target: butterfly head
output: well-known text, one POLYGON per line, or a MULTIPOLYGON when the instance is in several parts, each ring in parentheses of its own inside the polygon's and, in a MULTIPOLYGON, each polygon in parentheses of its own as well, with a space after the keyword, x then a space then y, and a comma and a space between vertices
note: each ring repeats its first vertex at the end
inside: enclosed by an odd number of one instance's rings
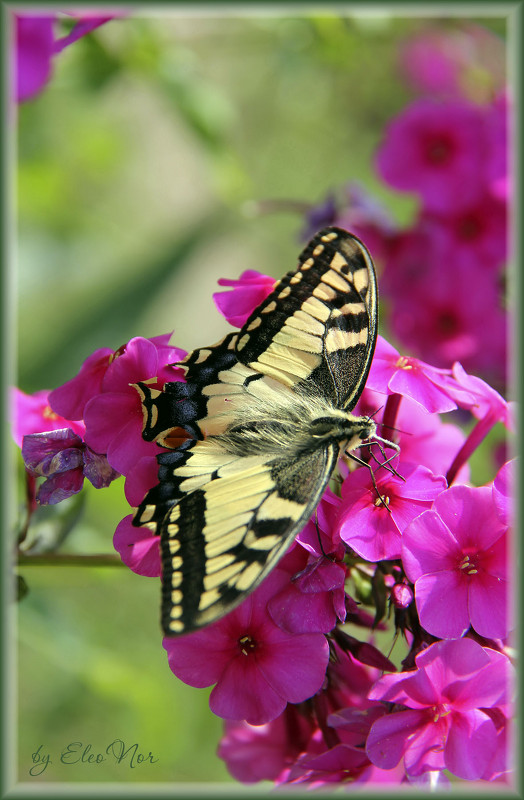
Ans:
POLYGON ((319 443, 323 440, 328 441, 337 441, 343 446, 343 450, 350 451, 357 448, 364 442, 374 437, 376 432, 376 423, 368 417, 357 417, 343 411, 339 415, 320 417, 310 423, 309 432, 311 439, 319 443))

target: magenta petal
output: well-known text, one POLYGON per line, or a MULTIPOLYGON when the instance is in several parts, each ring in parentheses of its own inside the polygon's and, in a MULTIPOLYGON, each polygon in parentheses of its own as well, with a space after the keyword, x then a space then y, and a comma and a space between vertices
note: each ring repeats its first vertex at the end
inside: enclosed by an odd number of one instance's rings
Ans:
POLYGON ((508 621, 507 617, 508 605, 508 586, 507 582, 497 577, 483 573, 472 577, 469 587, 469 611, 471 623, 478 634, 487 638, 500 639, 505 638, 508 632, 508 621))
POLYGON ((431 634, 440 638, 451 639, 460 637, 467 631, 470 625, 467 598, 467 581, 462 574, 455 572, 440 572, 424 575, 417 580, 415 586, 415 596, 417 608, 422 626, 431 634))
POLYGON ((220 621, 201 630, 175 638, 165 637, 162 645, 167 652, 170 669, 178 678, 188 685, 198 688, 203 688, 211 685, 222 679, 224 671, 235 658, 245 658, 245 656, 240 656, 237 643, 228 636, 227 631, 220 621))
POLYGON ((15 15, 16 29, 16 78, 17 84, 16 97, 19 102, 24 102, 40 92, 51 76, 54 33, 55 15, 28 15, 15 15))
POLYGON ((258 667, 270 685, 289 702, 297 703, 309 698, 322 687, 329 658, 329 647, 324 635, 314 633, 289 636, 284 634, 278 636, 279 641, 272 640, 270 647, 264 649, 256 659, 258 667))
POLYGON ((455 402, 439 387, 432 383, 426 376, 421 368, 413 370, 398 369, 389 382, 389 387, 390 391, 409 397, 419 404, 429 413, 441 413, 453 410, 457 407, 455 402))
POLYGON ((446 725, 441 722, 435 724, 430 717, 426 723, 409 743, 404 759, 404 766, 406 773, 411 779, 434 771, 438 772, 444 768, 444 762, 442 748, 442 742, 447 730, 446 725))
POLYGON ((234 720, 244 720, 253 725, 261 725, 274 719, 281 714, 287 704, 285 698, 269 685, 266 678, 251 658, 240 655, 229 663, 220 680, 211 693, 209 702, 211 711, 221 717, 234 720))
MULTIPOLYGON (((140 459, 128 472, 126 477, 124 489, 126 499, 130 506, 135 507, 140 504, 149 490, 159 483, 158 475, 159 466, 155 455, 149 455, 140 459)), ((158 447, 156 452, 161 452, 158 447)))
POLYGON ((114 547, 120 555, 123 562, 135 573, 146 576, 157 577, 161 576, 161 569, 159 537, 152 535, 151 531, 144 527, 139 528, 132 525, 133 515, 127 515, 117 526, 113 539, 114 547))
POLYGON ((130 419, 111 441, 108 447, 107 454, 107 460, 120 474, 127 475, 130 469, 135 466, 140 459, 150 456, 158 452, 158 448, 155 442, 147 442, 142 437, 142 421, 135 418, 130 419))
POLYGON ((461 545, 474 545, 477 551, 484 550, 495 542, 500 536, 503 528, 496 514, 492 498, 492 488, 487 486, 481 487, 471 487, 460 485, 454 485, 436 499, 434 508, 461 545))
POLYGON ((85 442, 96 453, 107 453, 110 442, 119 433, 130 418, 137 417, 139 409, 139 399, 136 393, 116 393, 111 392, 98 395, 90 400, 84 409, 84 417, 86 425, 85 442))
POLYGON ((418 730, 426 724, 427 718, 426 713, 418 710, 408 710, 383 716, 374 722, 369 733, 366 744, 366 751, 373 764, 382 769, 391 769, 398 764, 406 749, 409 737, 413 736, 418 730))
POLYGON ((446 571, 454 568, 461 559, 461 551, 454 537, 437 513, 432 510, 426 510, 411 522, 403 532, 402 541, 402 560, 404 568, 409 579, 414 582, 425 573, 432 572, 446 571))
POLYGON ((142 337, 135 337, 126 344, 124 351, 118 354, 110 364, 103 379, 102 388, 104 392, 128 392, 137 394, 128 384, 156 377, 158 368, 158 350, 152 342, 142 337))
POLYGON ((305 594, 294 586, 290 586, 269 601, 268 610, 275 623, 284 630, 295 634, 310 633, 329 633, 333 628, 337 619, 334 611, 332 598, 330 593, 305 594))
POLYGON ((464 714, 454 714, 450 727, 445 747, 444 755, 446 767, 455 775, 466 780, 478 780, 484 772, 486 765, 497 747, 497 736, 493 722, 486 714, 479 710, 473 710, 464 714))

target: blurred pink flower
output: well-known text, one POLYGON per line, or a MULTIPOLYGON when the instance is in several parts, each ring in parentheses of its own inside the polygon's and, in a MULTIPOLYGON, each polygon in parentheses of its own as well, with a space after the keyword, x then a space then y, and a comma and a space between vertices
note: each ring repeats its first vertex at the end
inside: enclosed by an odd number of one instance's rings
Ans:
POLYGON ((227 719, 244 720, 256 726, 270 721, 280 715, 288 702, 299 703, 314 695, 321 687, 324 680, 329 654, 328 644, 323 634, 290 634, 277 627, 266 610, 267 601, 289 581, 289 574, 276 567, 254 593, 248 596, 240 606, 202 631, 194 632, 178 638, 165 638, 163 643, 168 655, 169 665, 174 674, 187 684, 197 687, 205 687, 216 684, 210 695, 210 709, 217 715, 227 719))
POLYGON ((505 265, 508 255, 508 235, 509 237, 506 203, 486 193, 480 193, 475 202, 466 209, 451 210, 451 213, 433 214, 421 214, 420 224, 428 230, 432 241, 440 239, 441 245, 450 255, 450 262, 456 270, 471 268, 477 270, 496 269, 505 265))
POLYGON ((235 779, 247 784, 255 783, 261 780, 272 780, 279 783, 284 779, 295 760, 306 747, 314 731, 313 722, 295 706, 288 704, 280 716, 269 722, 261 725, 251 725, 245 721, 235 722, 226 720, 224 724, 224 735, 219 744, 217 755, 225 761, 229 772, 235 779))
POLYGON ((213 294, 213 299, 218 310, 232 326, 242 327, 256 307, 270 294, 276 283, 275 279, 271 277, 253 270, 245 270, 238 279, 218 279, 218 285, 223 286, 233 287, 233 291, 219 292, 213 294))
POLYGON ((403 757, 407 775, 415 777, 429 771, 447 769, 455 775, 466 780, 477 780, 481 778, 497 749, 497 730, 488 710, 507 704, 511 691, 512 668, 507 657, 497 651, 482 647, 469 638, 433 643, 416 656, 417 671, 386 675, 378 680, 369 695, 370 699, 408 706, 406 710, 395 711, 381 717, 373 723, 367 740, 366 751, 372 762, 383 769, 394 768, 403 757))
POLYGON ((379 173, 390 186, 399 190, 416 192, 420 195, 427 210, 444 212, 466 208, 476 200, 486 182, 484 172, 487 154, 482 113, 479 108, 464 101, 436 102, 422 99, 414 102, 387 125, 385 137, 376 154, 376 162, 379 173))
POLYGON ((470 487, 458 485, 450 488, 436 499, 432 509, 421 514, 404 530, 402 541, 402 560, 406 574, 415 585, 415 597, 421 625, 432 635, 448 639, 462 636, 472 625, 477 633, 488 638, 505 638, 511 626, 508 616, 507 549, 506 537, 507 527, 500 521, 493 499, 491 487, 470 487))
POLYGON ((83 422, 75 422, 56 413, 49 404, 49 397, 51 393, 47 390, 38 391, 33 394, 27 394, 13 386, 10 390, 10 419, 12 427, 12 436, 17 445, 21 448, 23 437, 28 434, 49 432, 58 429, 69 428, 80 437, 84 437, 85 429, 83 422))
POLYGON ((68 45, 76 41, 101 25, 123 12, 117 12, 109 15, 97 16, 90 14, 74 13, 78 20, 70 34, 59 39, 55 39, 55 30, 60 17, 53 13, 40 15, 14 13, 14 20, 16 35, 14 50, 14 75, 16 83, 15 97, 19 103, 33 98, 43 89, 52 75, 53 57, 68 45))

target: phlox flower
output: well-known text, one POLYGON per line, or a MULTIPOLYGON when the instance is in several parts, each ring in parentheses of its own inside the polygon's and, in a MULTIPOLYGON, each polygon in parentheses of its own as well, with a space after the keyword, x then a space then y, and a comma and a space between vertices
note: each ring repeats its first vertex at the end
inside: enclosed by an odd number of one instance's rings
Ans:
POLYGON ((484 135, 483 114, 478 107, 465 101, 453 100, 442 102, 421 99, 415 101, 388 124, 384 140, 376 153, 376 165, 381 176, 391 186, 399 190, 417 192, 421 197, 426 209, 437 212, 467 207, 476 200, 483 184, 485 159, 487 148, 484 135))
MULTIPOLYGON (((442 269, 442 263, 454 264, 454 253, 443 248, 441 265, 436 264, 434 258, 426 264, 424 275, 416 284, 406 283, 398 276, 395 293, 391 295, 394 311, 390 317, 391 331, 407 349, 416 355, 423 353, 426 360, 438 367, 447 367, 455 361, 460 361, 470 371, 479 371, 496 376, 499 381, 503 381, 506 363, 507 320, 501 304, 500 289, 490 270, 481 270, 470 262, 463 264, 461 269, 454 270, 451 281, 449 271, 442 269), (471 299, 473 289, 475 302, 471 299)), ((390 287, 395 283, 391 274, 389 282, 390 287)))
MULTIPOLYGON (((145 441, 142 437, 143 418, 140 397, 132 384, 157 377, 157 385, 160 389, 166 380, 175 381, 184 379, 182 371, 168 364, 163 360, 166 354, 156 346, 155 342, 136 336, 109 363, 102 379, 100 393, 95 394, 86 404, 83 411, 86 428, 86 442, 95 452, 106 453, 111 465, 125 476, 140 458, 153 455, 159 451, 156 444, 145 441)), ((170 362, 173 355, 177 358, 180 352, 175 348, 166 348, 170 362)))
POLYGON ((401 356, 397 350, 379 335, 377 341, 375 353, 366 385, 369 390, 382 391, 382 387, 386 386, 388 393, 396 393, 412 399, 430 413, 439 413, 456 409, 456 404, 447 391, 443 377, 450 374, 449 370, 445 371, 431 366, 415 358, 401 356))
POLYGON ((402 539, 402 560, 406 574, 415 585, 415 598, 421 624, 432 635, 448 639, 462 636, 472 625, 477 633, 488 638, 505 638, 510 627, 507 610, 508 596, 506 542, 507 527, 500 520, 493 499, 491 487, 469 487, 457 484, 438 496, 431 510, 423 511, 404 531, 402 539))
MULTIPOLYGON (((125 370, 129 368, 129 359, 138 357, 131 351, 136 351, 140 343, 145 341, 150 343, 156 348, 158 376, 161 382, 180 379, 179 374, 171 365, 184 358, 186 352, 169 344, 171 333, 144 340, 142 337, 136 337, 115 351, 109 348, 99 348, 87 357, 76 376, 50 392, 49 401, 53 410, 69 419, 82 420, 87 402, 97 395, 110 389, 110 381, 114 384, 114 373, 118 373, 123 364, 119 363, 112 365, 124 356, 125 370)), ((149 361, 154 359, 149 346, 149 361)), ((146 368, 151 369, 150 362, 146 368)))
POLYGON ((435 214, 423 214, 419 224, 434 228, 430 237, 434 240, 440 238, 443 246, 452 256, 452 262, 456 269, 472 267, 477 270, 495 270, 505 264, 508 254, 508 224, 506 203, 486 192, 479 193, 474 203, 464 209, 454 209, 450 212, 435 214))
POLYGON ((42 433, 24 435, 22 446, 22 454, 27 472, 34 477, 45 477, 46 479, 39 488, 36 497, 40 504, 55 504, 80 491, 85 477, 97 488, 107 487, 119 474, 110 466, 105 457, 92 451, 72 429, 66 428, 42 433))
POLYGON ((467 23, 458 30, 441 30, 434 28, 421 31, 408 38, 401 46, 399 64, 403 76, 413 89, 421 93, 446 98, 467 97, 481 102, 491 98, 492 93, 504 82, 504 56, 502 39, 480 25, 467 23))
POLYGON ((362 468, 351 473, 342 485, 342 501, 338 524, 341 539, 360 556, 371 562, 400 558, 401 550, 401 536, 408 523, 430 506, 433 501, 447 486, 443 477, 434 475, 427 467, 404 463, 402 467, 402 479, 381 468, 375 475, 378 491, 387 503, 387 508, 378 496, 373 484, 369 470, 362 468))
POLYGON ((417 776, 429 771, 447 769, 458 777, 467 780, 477 780, 482 777, 497 748, 497 730, 488 711, 505 704, 510 694, 512 669, 508 658, 497 651, 482 647, 469 638, 435 642, 416 656, 416 671, 386 675, 379 679, 369 694, 370 699, 404 705, 408 708, 385 715, 374 721, 367 739, 366 751, 371 761, 383 769, 392 769, 402 758, 408 776, 417 776))
POLYGON ((245 720, 252 725, 260 725, 275 719, 284 709, 288 702, 299 703, 314 695, 322 686, 329 657, 328 643, 321 633, 289 634, 275 624, 266 610, 267 603, 289 580, 288 573, 277 567, 255 591, 239 606, 223 618, 204 629, 178 638, 165 638, 163 644, 168 654, 169 666, 176 676, 191 686, 204 687, 215 684, 210 696, 210 707, 213 713, 226 719, 245 720))
POLYGON ((233 287, 233 291, 218 292, 213 294, 213 299, 218 310, 232 326, 242 327, 253 311, 272 291, 276 282, 274 278, 253 270, 246 270, 241 274, 239 279, 218 279, 218 285, 223 286, 233 287))
POLYGON ((281 715, 266 724, 254 726, 244 721, 238 722, 224 721, 224 735, 219 744, 217 754, 226 764, 228 770, 235 779, 247 784, 255 783, 261 780, 272 780, 279 784, 284 780, 297 757, 306 747, 315 729, 312 719, 303 713, 295 706, 288 704, 281 715))
POLYGON ((73 421, 58 414, 52 409, 49 403, 49 390, 38 391, 32 394, 28 394, 13 386, 10 390, 10 415, 13 439, 20 448, 23 438, 26 434, 42 433, 65 428, 70 428, 78 436, 83 437, 85 430, 83 422, 73 421))

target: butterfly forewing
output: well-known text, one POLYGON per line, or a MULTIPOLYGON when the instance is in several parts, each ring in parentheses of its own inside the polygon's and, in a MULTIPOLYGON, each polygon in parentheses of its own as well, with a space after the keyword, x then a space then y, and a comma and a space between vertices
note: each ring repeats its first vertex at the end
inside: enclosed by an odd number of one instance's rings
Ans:
POLYGON ((360 241, 346 232, 335 228, 328 228, 316 235, 301 254, 298 269, 287 274, 263 303, 254 311, 238 335, 236 350, 239 360, 257 371, 275 378, 292 389, 332 400, 337 407, 351 409, 355 404, 367 378, 376 340, 377 293, 374 269, 369 253, 360 241))
POLYGON ((301 254, 298 269, 287 274, 251 315, 240 331, 228 335, 218 344, 192 351, 181 364, 185 371, 186 382, 166 384, 161 392, 144 383, 138 384, 144 415, 144 438, 172 449, 159 455, 159 483, 147 495, 135 514, 134 525, 146 525, 161 538, 163 588, 162 601, 162 626, 167 635, 186 633, 225 615, 261 582, 288 548, 317 505, 337 462, 339 440, 359 442, 359 419, 347 414, 356 404, 366 380, 376 341, 377 295, 374 268, 368 252, 359 240, 339 228, 327 228, 316 235, 301 254), (347 436, 316 442, 310 432, 312 422, 336 413, 345 420, 347 436))

